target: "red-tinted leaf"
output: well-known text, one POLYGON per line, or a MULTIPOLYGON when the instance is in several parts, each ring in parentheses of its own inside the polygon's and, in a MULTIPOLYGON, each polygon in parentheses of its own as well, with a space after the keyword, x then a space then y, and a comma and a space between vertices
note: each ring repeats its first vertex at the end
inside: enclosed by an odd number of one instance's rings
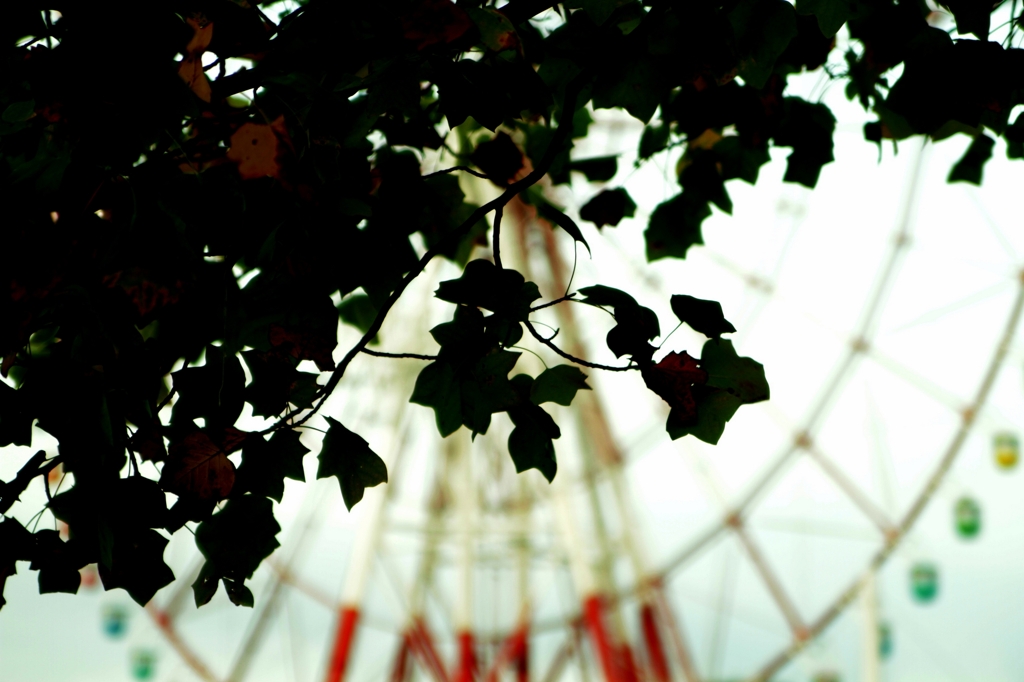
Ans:
POLYGON ((697 412, 696 401, 693 394, 693 386, 703 386, 707 381, 708 374, 698 366, 697 360, 686 353, 671 352, 655 365, 644 370, 643 377, 647 386, 668 403, 682 420, 691 420, 696 418, 697 412))
POLYGON ((181 496, 204 500, 218 500, 226 498, 233 488, 235 477, 235 466, 228 458, 224 450, 213 442, 206 433, 195 431, 186 436, 182 442, 172 445, 169 458, 161 474, 160 485, 164 490, 181 496))
POLYGON ((212 40, 213 30, 213 24, 202 17, 191 17, 186 20, 195 33, 185 49, 184 56, 179 65, 178 74, 195 95, 205 102, 210 102, 212 97, 212 88, 203 68, 202 56, 212 40))
POLYGON ((244 180, 266 177, 281 177, 281 158, 290 145, 282 116, 270 124, 244 123, 231 137, 227 158, 237 164, 240 177, 244 180))
POLYGON ((321 371, 328 371, 335 367, 332 355, 334 347, 333 341, 326 338, 312 330, 299 327, 292 329, 286 329, 280 325, 275 324, 270 326, 269 333, 269 338, 271 345, 288 353, 294 358, 313 360, 321 371))

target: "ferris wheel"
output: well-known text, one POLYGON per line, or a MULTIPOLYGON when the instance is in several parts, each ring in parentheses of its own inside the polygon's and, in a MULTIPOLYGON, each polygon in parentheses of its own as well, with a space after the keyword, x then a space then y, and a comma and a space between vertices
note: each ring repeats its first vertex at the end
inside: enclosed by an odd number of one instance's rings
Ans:
MULTIPOLYGON (((704 247, 694 248, 686 260, 641 267, 639 231, 646 215, 592 240, 594 259, 573 264, 563 241, 520 203, 509 204, 508 250, 548 298, 595 281, 621 285, 653 308, 675 292, 719 299, 736 328, 735 347, 766 365, 773 400, 739 411, 717 447, 664 435, 665 408, 631 378, 590 373, 591 391, 557 414, 559 473, 551 486, 533 472, 516 475, 504 449, 510 428, 497 418, 486 436, 437 438, 429 411, 405 403, 420 367, 414 360, 361 359, 325 411, 361 432, 387 461, 392 480, 347 514, 328 482, 290 485, 280 506, 282 546, 255 579, 256 609, 238 609, 219 598, 196 611, 189 587, 199 566, 189 537, 173 539, 167 557, 179 578, 147 607, 150 623, 136 617, 124 633, 124 609, 108 608, 103 617, 129 645, 137 679, 232 681, 249 680, 651 680, 886 679, 885 661, 900 638, 900 622, 885 615, 894 598, 882 568, 898 563, 904 570, 900 594, 927 606, 946 593, 941 560, 912 531, 931 501, 946 499, 950 531, 971 539, 982 529, 982 502, 950 474, 957 457, 984 452, 991 467, 1011 470, 1019 458, 1020 377, 1001 370, 1024 360, 1024 349, 1015 339, 1024 302, 1024 239, 1005 232, 998 215, 989 216, 985 191, 943 183, 949 163, 925 146, 886 160, 853 192, 825 179, 816 191, 765 192, 761 186, 781 187, 778 178, 766 178, 737 203, 737 216, 707 221, 704 247), (970 225, 970 237, 949 248, 952 225, 970 225)), ((385 348, 405 352, 448 312, 427 303, 437 281, 455 276, 455 268, 439 264, 380 333, 385 348)), ((598 311, 561 305, 538 314, 574 355, 600 359, 607 325, 598 311)), ((648 207, 662 199, 658 163, 615 177, 648 207)), ((558 361, 541 347, 526 346, 517 368, 534 371, 558 361)), ((665 345, 698 353, 701 337, 681 329, 665 345)), ((598 152, 615 150, 617 118, 592 143, 598 152)), ((838 132, 838 144, 860 132, 838 132)))

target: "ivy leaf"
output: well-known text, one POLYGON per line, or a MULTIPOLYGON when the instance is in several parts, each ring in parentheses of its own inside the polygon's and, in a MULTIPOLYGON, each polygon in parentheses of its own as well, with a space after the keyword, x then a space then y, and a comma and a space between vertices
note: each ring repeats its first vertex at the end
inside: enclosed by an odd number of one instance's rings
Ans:
POLYGON ((241 352, 241 354, 252 375, 252 381, 244 390, 244 399, 252 405, 254 415, 271 418, 280 414, 287 408, 289 402, 300 408, 307 408, 311 406, 313 396, 319 387, 316 374, 298 371, 296 367, 298 360, 290 356, 272 352, 266 353, 256 350, 241 352))
POLYGON ((460 278, 441 282, 435 293, 436 298, 454 303, 487 309, 514 320, 523 321, 529 318, 531 303, 541 297, 536 283, 527 282, 521 274, 512 269, 500 269, 492 262, 480 258, 467 264, 460 278))
POLYGON ((251 608, 254 606, 254 597, 251 591, 243 582, 232 580, 224 577, 222 580, 228 596, 232 603, 238 606, 243 606, 251 608))
POLYGON ((569 216, 549 202, 545 201, 536 202, 536 206, 539 216, 560 227, 573 237, 576 242, 581 243, 587 248, 588 253, 591 253, 590 248, 578 226, 569 216))
POLYGON ((5 605, 6 601, 3 596, 6 580, 16 574, 16 562, 31 560, 34 538, 16 519, 0 516, 0 610, 5 605))
POLYGON ((565 406, 569 406, 579 390, 591 390, 586 381, 586 375, 575 366, 567 365, 561 365, 554 367, 548 368, 534 379, 529 395, 531 402, 537 406, 545 402, 553 402, 565 406))
POLYGON ((820 29, 823 35, 830 38, 836 35, 840 28, 852 17, 851 2, 847 0, 796 0, 795 7, 797 13, 803 15, 813 14, 816 18, 820 29))
POLYGON ((671 410, 665 427, 671 439, 675 440, 687 435, 692 435, 700 440, 713 445, 717 444, 724 432, 726 424, 743 403, 735 396, 724 390, 720 389, 697 386, 693 391, 696 404, 696 418, 687 418, 686 412, 671 410))
POLYGON ((739 74, 745 82, 757 89, 763 88, 773 71, 776 61, 797 34, 797 24, 793 6, 783 0, 741 0, 728 15, 733 31, 739 56, 739 74))
POLYGON ((29 570, 39 571, 38 580, 40 594, 55 593, 63 593, 76 594, 80 586, 81 576, 69 543, 62 541, 57 530, 42 530, 33 535, 35 545, 29 570))
POLYGON ((335 476, 339 483, 344 501, 349 510, 363 498, 365 487, 371 487, 387 482, 388 478, 385 463, 370 448, 365 440, 330 417, 326 417, 329 427, 318 456, 320 462, 317 474, 318 479, 335 476))
POLYGON ((598 108, 623 108, 631 115, 645 124, 649 122, 661 101, 665 87, 660 78, 658 66, 649 58, 641 57, 632 59, 601 74, 594 86, 593 95, 593 107, 598 108))
POLYGON ((698 366, 697 361, 686 353, 671 352, 656 364, 643 370, 642 375, 647 387, 669 404, 679 420, 683 422, 693 422, 697 416, 697 405, 693 393, 694 386, 703 386, 708 380, 708 373, 698 366))
POLYGON ((174 387, 180 396, 173 410, 172 417, 173 422, 203 418, 208 427, 228 426, 233 425, 240 415, 243 407, 245 377, 240 362, 234 354, 225 354, 221 348, 209 344, 206 348, 205 364, 200 367, 185 368, 171 374, 174 387))
POLYGON ((693 193, 684 192, 658 205, 652 213, 645 234, 647 261, 654 261, 665 257, 685 258, 690 246, 704 243, 701 230, 702 222, 712 214, 707 201, 697 198, 693 193))
POLYGON ((982 133, 975 137, 963 155, 952 168, 947 178, 947 182, 965 182, 980 186, 982 182, 984 167, 985 163, 991 158, 995 142, 991 137, 982 133))
POLYGON ((655 349, 647 342, 660 335, 660 326, 656 314, 648 308, 639 305, 633 297, 619 290, 601 285, 580 288, 585 297, 582 302, 599 306, 612 306, 617 324, 606 335, 606 342, 610 350, 618 357, 629 354, 637 362, 648 362, 655 349))
POLYGON ((494 183, 503 187, 511 183, 524 166, 524 160, 523 153, 507 133, 499 132, 493 139, 479 143, 470 156, 470 160, 494 183))
POLYGON ((649 159, 659 152, 667 148, 671 129, 669 123, 655 123, 645 127, 641 136, 639 144, 638 155, 641 160, 649 159))
POLYGON ((617 156, 605 156, 592 158, 574 160, 570 162, 569 166, 570 170, 576 171, 582 173, 590 182, 604 182, 612 179, 615 175, 617 171, 617 156))
POLYGON ((456 379, 454 367, 448 363, 435 361, 426 366, 418 375, 410 402, 434 409, 436 425, 441 436, 446 437, 460 428, 462 424, 461 406, 462 402, 459 384, 456 379))
MULTIPOLYGON (((355 294, 344 299, 338 306, 339 315, 342 321, 353 326, 363 333, 368 331, 377 314, 378 309, 366 294, 355 294)), ((369 343, 375 345, 379 343, 378 334, 369 343)))
POLYGON ((711 338, 718 339, 722 333, 731 333, 736 331, 735 327, 725 319, 720 302, 705 300, 686 295, 673 295, 671 299, 671 306, 673 311, 682 323, 686 324, 696 331, 711 338))
POLYGON ((280 544, 275 537, 282 530, 275 518, 271 501, 263 496, 245 495, 228 500, 221 510, 199 525, 195 532, 196 544, 206 561, 193 587, 197 605, 206 604, 216 591, 218 579, 226 578, 241 583, 250 578, 258 567, 280 544))
POLYGON ((252 434, 246 441, 242 449, 242 462, 236 474, 235 492, 247 492, 272 498, 280 502, 284 492, 284 477, 299 481, 304 481, 303 457, 310 450, 301 444, 298 433, 293 430, 278 430, 268 441, 258 434, 252 434))
POLYGON ((834 160, 833 149, 833 134, 835 127, 835 119, 828 107, 820 103, 811 103, 796 97, 788 97, 784 99, 783 116, 779 129, 775 136, 775 145, 792 147, 793 151, 787 159, 787 169, 783 179, 787 182, 795 182, 813 189, 816 185, 822 167, 834 160))
POLYGON ((159 484, 166 491, 184 497, 205 501, 215 501, 227 498, 235 484, 235 467, 226 454, 206 433, 197 430, 186 435, 181 441, 171 446, 168 459, 161 473, 159 484))
POLYGON ((770 399, 770 393, 763 366, 751 358, 738 356, 731 341, 722 339, 707 341, 702 349, 701 366, 708 374, 707 386, 725 390, 739 399, 745 405, 770 399))
POLYGON ((580 218, 594 223, 599 228, 608 225, 615 227, 620 223, 623 217, 634 217, 636 205, 626 190, 622 187, 603 191, 588 201, 580 210, 580 218))
POLYGON ((174 575, 163 559, 163 553, 169 540, 156 531, 146 528, 133 533, 116 533, 109 567, 100 561, 99 574, 105 589, 124 588, 137 604, 144 606, 149 602, 158 590, 174 581, 174 575))
POLYGON ((557 425, 546 411, 529 401, 534 380, 527 375, 518 375, 510 382, 519 398, 517 405, 509 408, 508 413, 515 427, 509 435, 508 444, 509 452, 518 473, 534 468, 538 469, 550 484, 557 472, 557 463, 552 440, 560 437, 560 431, 557 425))

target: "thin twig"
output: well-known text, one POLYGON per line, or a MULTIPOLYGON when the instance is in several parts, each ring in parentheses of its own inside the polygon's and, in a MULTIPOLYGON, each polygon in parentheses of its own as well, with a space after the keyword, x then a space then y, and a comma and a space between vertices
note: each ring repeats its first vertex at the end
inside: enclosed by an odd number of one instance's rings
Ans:
MULTIPOLYGON (((502 194, 473 211, 460 226, 451 231, 424 254, 413 268, 404 277, 380 307, 373 321, 362 337, 346 354, 338 364, 328 381, 321 390, 318 402, 293 424, 302 425, 317 412, 339 383, 352 360, 378 333, 386 317, 408 286, 426 267, 435 257, 447 251, 456 240, 463 238, 476 223, 489 213, 499 207, 503 207, 522 191, 535 184, 544 176, 570 136, 573 126, 573 116, 579 94, 591 77, 590 72, 584 71, 575 77, 567 86, 559 124, 541 160, 528 175, 508 187, 502 194)), ((289 421, 302 411, 297 409, 286 414, 273 425, 263 430, 262 434, 290 427, 289 421)))
POLYGON ((456 166, 450 168, 439 170, 423 176, 424 179, 443 174, 448 174, 457 171, 461 171, 469 173, 480 178, 490 180, 489 176, 465 166, 456 166))
POLYGON ((582 366, 609 371, 626 371, 639 369, 638 365, 632 364, 622 367, 611 366, 594 363, 576 357, 566 352, 559 348, 548 338, 542 336, 529 321, 525 321, 524 323, 530 333, 539 341, 551 349, 562 357, 582 366))
POLYGON ((399 358, 404 358, 424 360, 436 360, 438 356, 434 355, 426 355, 410 353, 391 353, 371 350, 363 347, 359 352, 376 357, 399 358))
POLYGON ((493 252, 494 262, 498 269, 503 269, 500 251, 500 233, 501 221, 503 214, 503 207, 500 206, 495 209, 495 213, 493 221, 493 252))
POLYGON ((553 306, 565 301, 574 299, 573 298, 577 295, 576 291, 571 293, 567 294, 562 297, 537 306, 530 308, 530 313, 535 312, 542 309, 553 306))
POLYGON ((157 414, 167 405, 176 393, 176 387, 172 387, 168 393, 158 406, 157 405, 156 412, 157 414))

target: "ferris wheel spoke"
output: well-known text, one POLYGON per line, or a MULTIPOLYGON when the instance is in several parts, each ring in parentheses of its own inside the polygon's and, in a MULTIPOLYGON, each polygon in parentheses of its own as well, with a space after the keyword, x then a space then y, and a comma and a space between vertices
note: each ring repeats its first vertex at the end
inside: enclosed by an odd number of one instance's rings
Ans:
POLYGON ((803 445, 804 451, 810 456, 841 491, 853 502, 856 507, 876 525, 881 533, 886 536, 894 532, 895 526, 885 513, 828 457, 820 450, 814 442, 809 439, 803 445))
POLYGON ((769 593, 782 613, 796 641, 805 641, 809 635, 809 631, 795 605, 759 548, 746 530, 741 520, 737 517, 730 525, 746 551, 748 556, 762 579, 769 593))
POLYGON ((727 549, 723 554, 723 563, 717 603, 715 607, 715 616, 709 645, 708 668, 708 678, 713 680, 719 678, 721 662, 728 635, 728 622, 731 615, 738 566, 733 553, 727 549))

